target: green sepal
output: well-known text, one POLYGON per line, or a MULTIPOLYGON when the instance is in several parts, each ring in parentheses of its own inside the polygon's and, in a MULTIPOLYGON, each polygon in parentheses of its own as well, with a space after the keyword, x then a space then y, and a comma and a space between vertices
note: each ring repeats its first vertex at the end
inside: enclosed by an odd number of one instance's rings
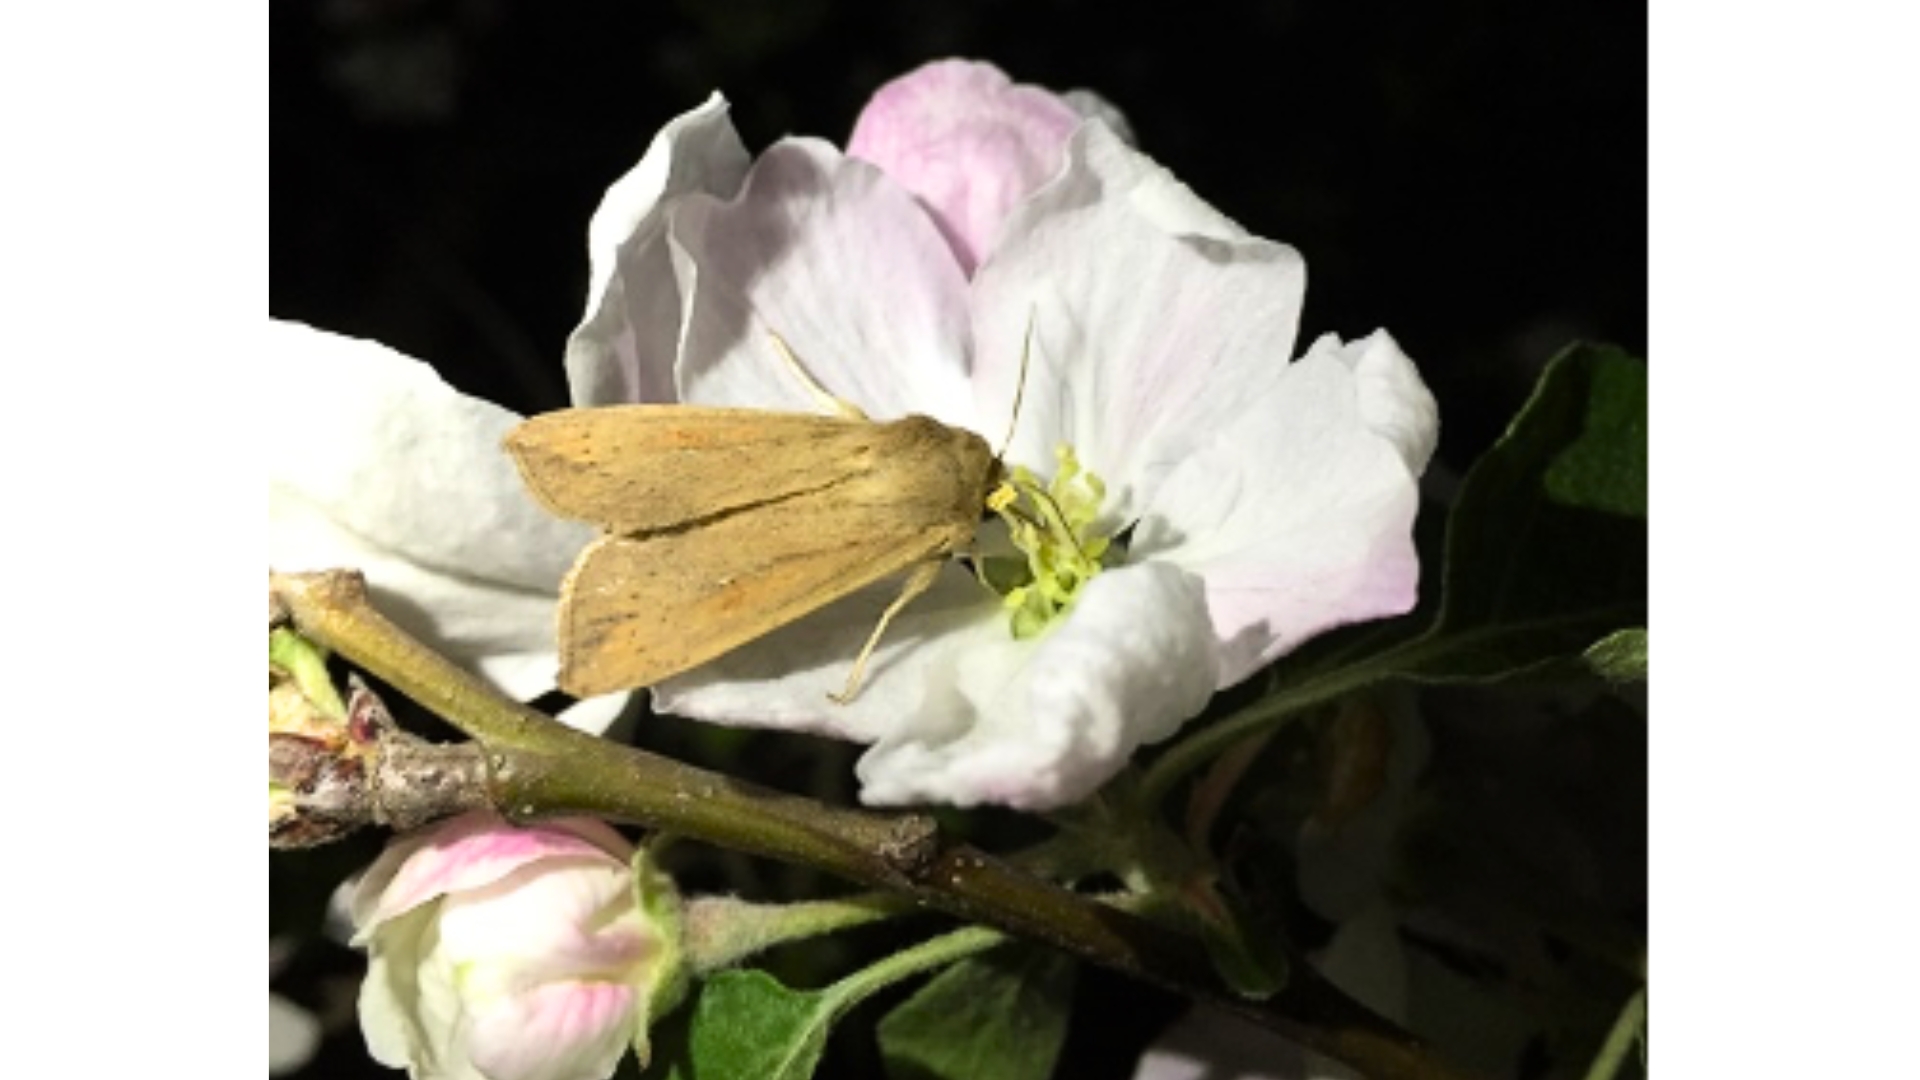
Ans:
POLYGON ((685 959, 683 905, 675 882, 658 866, 658 852, 670 841, 662 834, 655 834, 649 842, 639 846, 630 860, 634 899, 647 925, 653 930, 661 944, 649 978, 637 988, 640 1000, 632 1047, 641 1066, 646 1068, 651 1058, 650 1032, 656 1023, 680 1005, 689 989, 688 966, 685 959))

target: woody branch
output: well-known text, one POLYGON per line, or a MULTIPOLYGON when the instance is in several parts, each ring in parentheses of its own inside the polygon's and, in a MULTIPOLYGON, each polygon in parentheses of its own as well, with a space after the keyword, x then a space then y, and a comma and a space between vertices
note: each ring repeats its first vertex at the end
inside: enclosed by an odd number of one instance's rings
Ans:
POLYGON ((454 724, 479 745, 481 768, 472 773, 486 803, 515 821, 553 814, 586 813, 815 868, 902 895, 923 906, 1057 947, 1085 959, 1230 1011, 1380 1078, 1454 1078, 1463 1075, 1432 1055, 1422 1042, 1341 993, 1296 955, 1285 988, 1261 1002, 1239 998, 1219 983, 1199 942, 1112 906, 1040 879, 970 846, 948 842, 929 816, 852 810, 786 794, 576 731, 504 696, 397 628, 370 604, 361 575, 348 571, 286 574, 270 572, 270 620, 287 619, 301 632, 454 724))

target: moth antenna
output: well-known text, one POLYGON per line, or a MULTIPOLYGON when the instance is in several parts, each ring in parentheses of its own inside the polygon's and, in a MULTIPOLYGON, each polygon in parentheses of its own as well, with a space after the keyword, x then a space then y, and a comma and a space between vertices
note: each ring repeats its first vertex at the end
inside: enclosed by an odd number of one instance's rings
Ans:
POLYGON ((1007 430, 1002 442, 1000 450, 995 454, 996 460, 1003 460, 1017 427, 1017 423, 1024 395, 1030 351, 1036 316, 1036 308, 1030 307, 1029 318, 1024 338, 1015 396, 1007 430))
POLYGON ((810 374, 785 341, 778 333, 770 330, 768 334, 774 347, 785 362, 789 369, 822 407, 847 419, 864 420, 870 419, 857 406, 838 397, 825 390, 810 374))
POLYGON ((892 618, 913 599, 925 591, 934 583, 943 564, 942 560, 936 559, 923 563, 915 568, 904 584, 899 595, 887 608, 856 659, 844 689, 839 694, 829 693, 828 698, 839 705, 846 705, 855 697, 863 681, 866 665, 892 618))

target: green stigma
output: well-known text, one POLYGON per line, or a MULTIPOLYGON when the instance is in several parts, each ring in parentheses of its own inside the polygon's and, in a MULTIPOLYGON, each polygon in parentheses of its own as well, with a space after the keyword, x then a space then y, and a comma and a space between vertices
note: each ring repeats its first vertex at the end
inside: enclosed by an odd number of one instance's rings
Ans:
POLYGON ((1069 610, 1086 583, 1099 573, 1110 546, 1110 538, 1093 534, 1093 528, 1106 492, 1105 484, 1097 475, 1082 468, 1072 447, 1063 444, 1055 450, 1058 468, 1051 482, 1043 485, 1031 471, 1018 465, 988 500, 988 506, 1006 522, 1014 545, 1025 557, 1024 573, 995 573, 993 567, 983 574, 1010 612, 1013 636, 1018 639, 1034 638, 1069 610))

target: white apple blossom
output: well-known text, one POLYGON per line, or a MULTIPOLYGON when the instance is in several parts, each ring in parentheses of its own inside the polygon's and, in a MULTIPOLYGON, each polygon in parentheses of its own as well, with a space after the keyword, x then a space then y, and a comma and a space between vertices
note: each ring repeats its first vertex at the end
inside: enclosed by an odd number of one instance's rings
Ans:
MULTIPOLYGON (((374 342, 340 336, 295 323, 270 320, 260 345, 269 398, 304 419, 305 428, 270 441, 268 453, 268 566, 277 571, 361 569, 382 612, 448 656, 469 663, 507 693, 524 701, 553 688, 556 665, 553 626, 559 583, 593 530, 553 518, 532 502, 499 442, 521 418, 507 409, 457 392, 427 365, 374 342)), ((606 728, 628 697, 618 693, 575 705, 563 719, 595 733, 606 728)))
POLYGON ((418 1080, 598 1080, 610 1076, 630 1045, 646 1060, 648 1019, 671 1005, 682 987, 671 902, 660 907, 636 887, 631 848, 614 830, 592 819, 563 819, 515 828, 488 812, 474 812, 396 840, 364 874, 351 902, 356 944, 368 949, 370 967, 359 998, 360 1021, 372 1056, 385 1065, 407 1068, 418 1080))
POLYGON ((985 64, 930 64, 882 90, 859 122, 849 154, 817 139, 784 138, 748 164, 719 97, 667 125, 633 172, 611 189, 591 228, 594 292, 567 354, 576 404, 648 400, 803 411, 818 407, 767 344, 778 332, 825 387, 880 420, 918 412, 998 441, 1007 430, 1024 364, 1024 397, 1005 459, 1043 478, 1070 461, 1105 482, 1076 489, 1077 514, 1028 560, 1042 572, 1063 549, 1087 553, 1121 537, 1100 573, 1067 577, 1050 623, 1036 634, 959 564, 893 622, 851 704, 828 701, 897 584, 867 590, 654 688, 656 707, 717 722, 812 731, 873 744, 858 766, 864 802, 1051 807, 1081 799, 1117 771, 1137 746, 1169 736, 1210 698, 1320 631, 1410 609, 1419 572, 1411 536, 1419 479, 1437 439, 1436 405, 1411 363, 1385 331, 1348 343, 1328 335, 1293 357, 1305 268, 1293 248, 1248 234, 1092 117, 985 64))

